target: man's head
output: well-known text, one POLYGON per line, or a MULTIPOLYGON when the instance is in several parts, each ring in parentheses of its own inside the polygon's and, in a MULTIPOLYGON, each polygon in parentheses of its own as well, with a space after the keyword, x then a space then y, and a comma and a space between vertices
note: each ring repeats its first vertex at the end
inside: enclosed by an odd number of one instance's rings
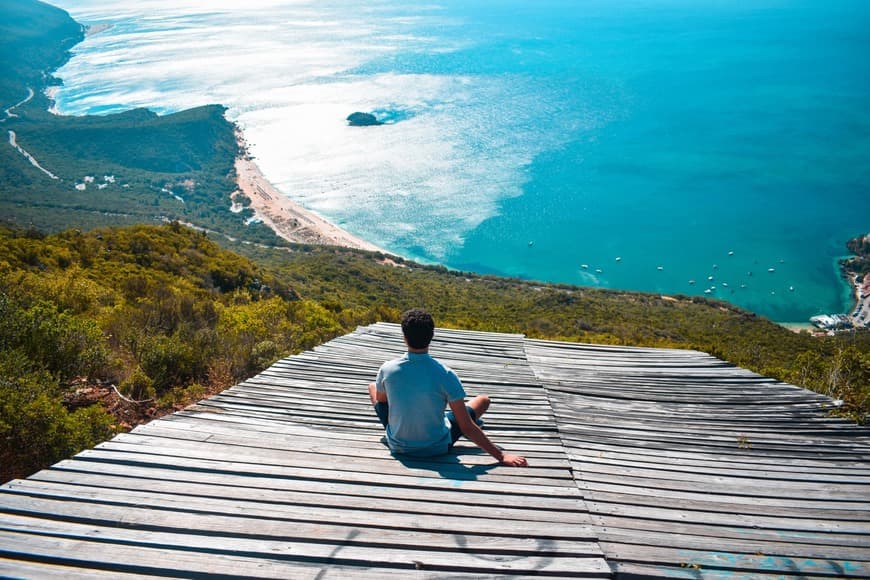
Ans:
POLYGON ((402 329, 407 345, 413 349, 427 349, 434 335, 434 321, 431 315, 427 312, 421 309, 413 309, 403 313, 402 324, 402 329))

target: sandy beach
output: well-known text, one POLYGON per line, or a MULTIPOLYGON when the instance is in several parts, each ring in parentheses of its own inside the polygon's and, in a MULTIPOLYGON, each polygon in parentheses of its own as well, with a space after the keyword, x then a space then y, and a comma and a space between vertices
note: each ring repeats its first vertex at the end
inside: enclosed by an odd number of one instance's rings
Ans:
POLYGON ((284 239, 296 243, 340 246, 365 250, 383 252, 380 248, 349 233, 291 200, 279 191, 264 177, 256 163, 244 154, 237 159, 235 164, 239 189, 251 202, 251 207, 255 212, 257 217, 284 239))

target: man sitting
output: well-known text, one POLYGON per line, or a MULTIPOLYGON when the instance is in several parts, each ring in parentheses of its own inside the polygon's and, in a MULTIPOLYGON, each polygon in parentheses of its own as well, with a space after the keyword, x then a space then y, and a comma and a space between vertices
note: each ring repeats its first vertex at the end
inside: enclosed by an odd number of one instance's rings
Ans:
POLYGON ((528 466, 525 457, 506 453, 496 446, 480 428, 480 419, 491 403, 487 395, 478 395, 465 404, 466 393, 455 372, 428 354, 429 345, 434 335, 434 320, 430 314, 418 308, 404 313, 402 321, 402 329, 408 352, 401 357, 384 363, 379 370, 375 383, 369 384, 369 393, 376 412, 386 431, 387 443, 393 453, 421 457, 440 455, 448 452, 462 434, 506 466, 528 466), (450 410, 444 411, 449 404, 450 410))

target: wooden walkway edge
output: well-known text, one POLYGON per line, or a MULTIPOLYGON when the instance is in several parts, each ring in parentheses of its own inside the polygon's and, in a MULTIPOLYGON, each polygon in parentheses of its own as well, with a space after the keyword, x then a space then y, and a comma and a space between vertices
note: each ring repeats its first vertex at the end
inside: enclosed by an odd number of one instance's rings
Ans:
POLYGON ((529 468, 503 468, 467 441, 458 444, 453 454, 428 460, 399 459, 390 455, 364 389, 383 361, 404 351, 396 325, 375 324, 278 363, 255 377, 183 411, 152 422, 22 480, 0 486, 0 577, 436 578, 447 577, 870 577, 870 441, 868 430, 828 417, 825 397, 761 377, 694 351, 620 348, 528 340, 520 335, 438 330, 431 352, 458 372, 469 394, 488 393, 493 401, 485 429, 498 444, 530 458, 529 468))

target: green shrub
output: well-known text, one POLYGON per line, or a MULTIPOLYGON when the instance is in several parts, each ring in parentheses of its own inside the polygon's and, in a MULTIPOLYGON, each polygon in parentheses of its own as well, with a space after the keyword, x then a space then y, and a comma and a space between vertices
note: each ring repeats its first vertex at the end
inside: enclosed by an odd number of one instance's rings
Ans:
POLYGON ((61 390, 57 380, 48 372, 31 370, 32 364, 21 352, 2 351, 0 355, 0 481, 25 476, 109 438, 115 431, 112 418, 100 406, 91 406, 70 412, 64 407, 58 394, 61 390))
POLYGON ((94 320, 78 318, 67 312, 59 311, 55 304, 40 299, 28 308, 22 308, 13 303, 4 293, 0 292, 0 317, 4 322, 0 327, 0 346, 7 349, 21 349, 34 364, 51 372, 63 383, 77 376, 92 376, 106 365, 108 357, 104 336, 94 320))
POLYGON ((196 376, 202 362, 190 344, 177 335, 171 336, 158 335, 148 337, 143 341, 139 362, 143 371, 153 382, 153 386, 157 394, 161 394, 173 386, 187 383, 196 376))
POLYGON ((140 366, 137 366, 126 380, 122 382, 119 388, 121 393, 131 399, 138 401, 150 400, 156 398, 156 391, 154 385, 154 381, 144 372, 140 366))
POLYGON ((251 352, 251 365, 259 371, 265 369, 279 359, 282 351, 281 347, 274 340, 264 340, 257 343, 253 348, 251 352))

